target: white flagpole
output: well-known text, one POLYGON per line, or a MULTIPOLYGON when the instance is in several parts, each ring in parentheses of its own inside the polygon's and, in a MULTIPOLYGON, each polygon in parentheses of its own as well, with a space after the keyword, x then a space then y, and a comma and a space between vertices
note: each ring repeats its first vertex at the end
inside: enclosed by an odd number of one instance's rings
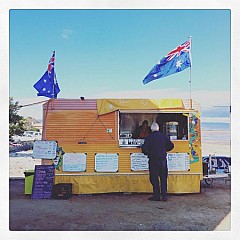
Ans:
POLYGON ((189 51, 191 66, 190 65, 189 76, 189 86, 190 90, 189 88, 190 94, 190 109, 192 109, 192 88, 191 84, 192 82, 191 77, 192 63, 192 58, 191 54, 192 46, 192 36, 189 37, 190 45, 190 53, 189 51))
POLYGON ((55 74, 55 51, 53 51, 54 55, 54 63, 53 72, 54 70, 53 77, 54 77, 53 80, 53 88, 52 99, 54 99, 54 88, 55 74))

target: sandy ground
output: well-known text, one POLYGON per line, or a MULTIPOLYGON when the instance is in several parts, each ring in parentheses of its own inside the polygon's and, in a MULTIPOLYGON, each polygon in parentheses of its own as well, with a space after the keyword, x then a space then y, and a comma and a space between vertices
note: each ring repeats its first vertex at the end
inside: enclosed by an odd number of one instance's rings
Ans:
POLYGON ((23 151, 21 152, 11 153, 9 155, 9 176, 12 177, 25 177, 24 172, 24 171, 29 170, 34 170, 35 166, 36 165, 40 165, 41 163, 41 159, 33 159, 32 156, 33 151, 31 150, 27 151, 23 151))

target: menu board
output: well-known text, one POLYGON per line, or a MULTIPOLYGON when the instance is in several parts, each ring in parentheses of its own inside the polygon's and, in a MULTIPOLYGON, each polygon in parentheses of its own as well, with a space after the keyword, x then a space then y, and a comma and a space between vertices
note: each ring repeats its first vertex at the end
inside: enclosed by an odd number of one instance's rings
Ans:
POLYGON ((63 156, 63 162, 62 169, 63 171, 78 172, 82 172, 86 171, 86 156, 88 156, 84 153, 65 153, 63 156))
POLYGON ((33 158, 53 159, 56 157, 57 143, 56 141, 44 141, 36 140, 35 142, 34 140, 33 153, 33 158))
POLYGON ((52 194, 53 183, 54 175, 54 170, 56 168, 52 165, 35 165, 34 179, 33 180, 32 193, 31 198, 34 199, 46 199, 51 198, 52 194))
POLYGON ((98 172, 117 172, 118 170, 118 154, 107 154, 97 153, 95 156, 95 171, 98 172))
POLYGON ((149 168, 149 163, 148 165, 149 158, 145 155, 142 153, 133 153, 130 155, 131 161, 131 170, 134 171, 141 171, 148 170, 149 168))
POLYGON ((169 153, 167 154, 168 170, 171 171, 189 171, 190 169, 190 165, 189 154, 187 153, 169 153))

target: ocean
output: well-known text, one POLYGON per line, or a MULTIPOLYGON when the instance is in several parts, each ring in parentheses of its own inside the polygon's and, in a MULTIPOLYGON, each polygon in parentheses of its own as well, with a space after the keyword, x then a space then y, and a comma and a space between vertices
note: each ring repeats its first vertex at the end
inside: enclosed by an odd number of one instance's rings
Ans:
POLYGON ((202 130, 217 130, 230 131, 230 123, 220 122, 201 122, 201 126, 202 130))

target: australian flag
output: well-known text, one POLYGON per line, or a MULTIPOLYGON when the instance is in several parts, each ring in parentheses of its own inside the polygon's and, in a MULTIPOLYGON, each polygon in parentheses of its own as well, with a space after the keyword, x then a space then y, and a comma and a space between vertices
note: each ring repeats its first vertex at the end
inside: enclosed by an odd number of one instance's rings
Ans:
POLYGON ((56 99, 57 97, 57 95, 60 91, 60 89, 57 82, 56 75, 54 70, 55 52, 54 50, 52 57, 50 58, 47 70, 44 74, 40 79, 39 81, 35 83, 33 87, 38 91, 37 96, 43 96, 56 99))
POLYGON ((154 80, 165 77, 169 75, 177 73, 189 67, 191 67, 191 55, 190 57, 191 43, 189 39, 188 41, 187 41, 170 52, 157 63, 151 70, 145 78, 144 77, 143 83, 146 84, 154 80))

